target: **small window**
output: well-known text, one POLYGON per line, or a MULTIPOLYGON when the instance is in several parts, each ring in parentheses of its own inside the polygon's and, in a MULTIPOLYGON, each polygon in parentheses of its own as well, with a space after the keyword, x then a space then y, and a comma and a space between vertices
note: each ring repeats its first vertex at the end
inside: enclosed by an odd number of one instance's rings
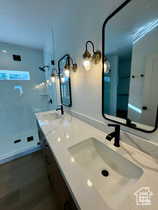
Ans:
POLYGON ((21 71, 7 70, 0 70, 0 80, 30 80, 30 73, 25 71, 21 71))

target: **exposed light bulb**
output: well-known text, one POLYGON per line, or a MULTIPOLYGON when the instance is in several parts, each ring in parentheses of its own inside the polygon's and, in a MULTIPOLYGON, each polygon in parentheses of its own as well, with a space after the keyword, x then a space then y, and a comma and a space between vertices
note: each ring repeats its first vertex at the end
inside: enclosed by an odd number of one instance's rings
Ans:
POLYGON ((65 81, 65 77, 62 76, 61 78, 61 82, 64 83, 65 81))
POLYGON ((84 59, 83 64, 84 67, 86 71, 89 71, 91 68, 92 64, 90 60, 91 59, 84 59))
POLYGON ((54 84, 55 81, 55 77, 51 77, 51 80, 54 84))
POLYGON ((65 76, 68 77, 70 76, 70 70, 69 69, 65 69, 64 72, 65 76))
POLYGON ((54 84, 56 77, 56 76, 54 72, 51 74, 51 80, 54 84))
POLYGON ((90 52, 86 49, 83 55, 83 65, 85 70, 88 71, 91 69, 92 63, 92 56, 90 52))
POLYGON ((110 71, 111 65, 110 67, 110 62, 106 59, 104 62, 104 73, 109 73, 110 71))

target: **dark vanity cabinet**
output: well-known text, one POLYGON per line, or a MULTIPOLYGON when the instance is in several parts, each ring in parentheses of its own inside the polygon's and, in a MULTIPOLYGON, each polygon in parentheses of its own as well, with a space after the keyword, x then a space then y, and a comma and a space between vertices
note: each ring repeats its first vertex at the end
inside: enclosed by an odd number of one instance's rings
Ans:
POLYGON ((75 203, 69 190, 60 170, 57 162, 46 140, 44 135, 41 130, 40 128, 39 131, 40 143, 43 151, 43 155, 46 163, 46 165, 49 181, 53 189, 55 197, 57 201, 58 209, 63 210, 76 210, 80 208, 77 208, 75 203))

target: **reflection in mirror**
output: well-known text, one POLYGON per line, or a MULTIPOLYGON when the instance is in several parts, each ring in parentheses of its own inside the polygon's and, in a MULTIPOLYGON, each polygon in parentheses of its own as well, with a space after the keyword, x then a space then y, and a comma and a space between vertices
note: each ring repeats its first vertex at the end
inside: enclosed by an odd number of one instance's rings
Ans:
POLYGON ((66 54, 58 60, 58 70, 59 74, 60 90, 61 104, 65 106, 71 107, 72 106, 71 89, 71 80, 70 78, 71 74, 71 70, 76 70, 76 68, 77 64, 74 64, 72 59, 69 54, 66 54))
POLYGON ((71 106, 71 91, 70 87, 71 89, 70 82, 70 77, 68 77, 64 75, 62 76, 61 77, 61 84, 60 82, 61 90, 61 96, 62 104, 66 106, 71 106))
POLYGON ((104 28, 103 46, 105 58, 104 64, 103 95, 103 114, 108 119, 124 123, 128 126, 135 128, 142 129, 149 132, 154 130, 157 115, 158 97, 157 90, 158 68, 157 70, 158 62, 158 0, 146 0, 136 1, 134 0, 129 2, 126 6, 113 16, 107 23, 104 28))

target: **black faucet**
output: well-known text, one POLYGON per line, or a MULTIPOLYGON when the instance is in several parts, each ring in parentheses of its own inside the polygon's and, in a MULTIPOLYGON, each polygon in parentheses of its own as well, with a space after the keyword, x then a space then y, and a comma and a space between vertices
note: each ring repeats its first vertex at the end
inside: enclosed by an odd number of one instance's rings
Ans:
POLYGON ((120 147, 120 125, 114 124, 108 124, 109 127, 115 127, 115 131, 111 133, 106 136, 106 139, 110 141, 114 138, 115 138, 114 142, 114 146, 116 147, 120 147))
POLYGON ((63 105, 60 105, 56 110, 56 111, 60 110, 61 111, 61 115, 64 115, 64 110, 63 105))

